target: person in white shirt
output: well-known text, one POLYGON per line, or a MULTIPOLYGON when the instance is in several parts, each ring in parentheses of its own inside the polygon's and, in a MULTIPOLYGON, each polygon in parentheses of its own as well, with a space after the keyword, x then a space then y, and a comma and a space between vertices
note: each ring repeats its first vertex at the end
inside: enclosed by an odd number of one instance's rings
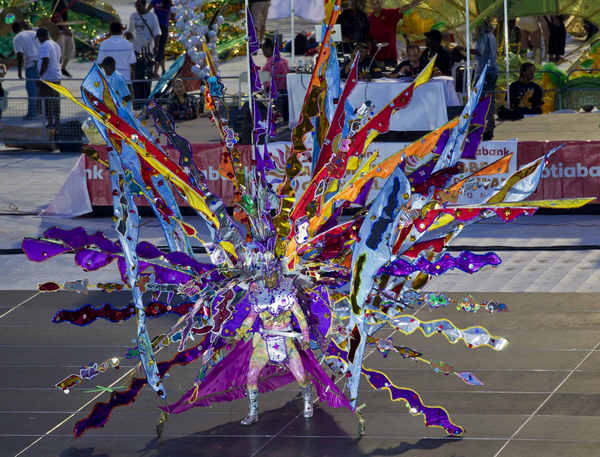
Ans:
POLYGON ((131 77, 134 73, 136 60, 133 44, 122 37, 123 27, 120 22, 113 22, 110 26, 110 37, 100 43, 97 62, 100 66, 106 57, 112 57, 115 61, 115 68, 125 79, 128 84, 131 82, 131 77))
POLYGON ((49 38, 48 30, 44 28, 39 28, 36 33, 37 38, 41 44, 39 51, 39 57, 38 68, 41 81, 39 81, 39 95, 42 99, 45 109, 48 129, 55 130, 58 126, 60 118, 60 94, 42 81, 48 81, 56 84, 60 84, 61 78, 61 51, 60 47, 56 42, 49 38))
POLYGON ((145 51, 152 53, 155 45, 158 45, 158 41, 161 34, 159 23, 154 11, 147 11, 145 0, 136 0, 135 6, 137 10, 131 14, 129 24, 128 30, 134 34, 134 48, 137 55, 145 51))
POLYGON ((12 24, 12 29, 16 36, 13 39, 13 48, 17 58, 18 72, 19 79, 23 79, 22 67, 25 67, 26 88, 28 99, 28 109, 24 120, 36 118, 39 112, 37 99, 38 95, 37 84, 37 79, 39 79, 39 75, 37 66, 39 53, 39 43, 33 30, 24 30, 24 26, 20 22, 16 21, 12 24))
MULTIPOLYGON (((137 10, 130 15, 129 27, 128 31, 134 35, 134 39, 133 44, 136 55, 135 76, 135 80, 143 80, 154 75, 153 48, 158 45, 161 32, 158 20, 154 12, 146 10, 146 0, 136 0, 135 6, 137 10)), ((141 109, 150 93, 151 83, 144 81, 133 83, 134 99, 134 109, 141 109)))

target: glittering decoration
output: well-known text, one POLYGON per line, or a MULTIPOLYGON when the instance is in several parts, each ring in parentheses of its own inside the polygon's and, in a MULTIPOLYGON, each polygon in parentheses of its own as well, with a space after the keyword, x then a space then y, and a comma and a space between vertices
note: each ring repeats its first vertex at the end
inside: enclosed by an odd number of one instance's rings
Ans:
MULTIPOLYGON (((425 283, 453 269, 471 274, 501 263, 497 254, 464 251, 454 256, 445 251, 467 226, 495 216, 506 222, 534 213, 538 206, 578 208, 593 198, 558 201, 524 201, 534 192, 555 149, 509 174, 505 158, 457 180, 465 171, 459 162, 463 154, 469 155, 480 141, 481 125, 489 100, 479 100, 486 74, 484 70, 460 116, 382 161, 367 149, 377 136, 388 131, 390 119, 412 103, 414 90, 429 80, 435 61, 431 61, 411 84, 380 108, 348 109, 348 97, 358 81, 356 60, 343 92, 334 76, 336 51, 330 35, 341 9, 339 0, 326 4, 327 24, 298 125, 292 132, 292 147, 272 154, 266 146, 271 136, 271 113, 261 117, 255 95, 261 81, 249 56, 252 157, 255 165, 242 164, 236 133, 226 120, 224 98, 216 57, 218 30, 225 22, 223 9, 208 17, 203 9, 214 2, 178 0, 174 11, 178 36, 195 65, 193 72, 203 79, 208 110, 222 141, 219 172, 234 184, 237 195, 235 221, 220 198, 208 190, 207 179, 194 162, 189 142, 177 134, 174 124, 156 104, 149 107, 156 127, 180 153, 176 163, 143 125, 126 110, 96 65, 82 83, 82 102, 60 85, 45 83, 86 110, 109 150, 106 165, 110 174, 116 240, 100 232, 91 234, 82 229, 49 228, 40 238, 25 238, 22 249, 30 260, 40 262, 68 253, 85 272, 116 266, 123 282, 98 285, 106 292, 124 289, 131 291, 131 300, 118 305, 106 304, 59 311, 53 320, 86 327, 98 318, 121 323, 135 314, 136 337, 123 357, 139 364, 143 378, 134 378, 125 390, 96 386, 111 395, 108 401, 96 403, 87 417, 75 423, 74 436, 105 424, 116 407, 131 404, 146 384, 162 399, 168 395, 162 381, 172 366, 196 363, 194 380, 180 397, 163 404, 156 432, 160 435, 167 426, 166 415, 269 392, 296 381, 303 387, 305 419, 313 415, 312 390, 330 407, 344 408, 355 415, 362 432, 367 424, 359 388, 362 377, 373 389, 388 392, 392 401, 403 401, 411 415, 423 415, 426 426, 440 427, 453 437, 465 432, 442 406, 428 406, 414 389, 397 386, 388 375, 364 365, 366 345, 373 345, 383 357, 396 357, 398 363, 425 363, 435 375, 456 376, 471 387, 484 385, 474 373, 457 370, 452 362, 430 359, 418 350, 375 335, 385 326, 405 335, 421 335, 437 343, 463 344, 470 349, 487 347, 500 352, 509 342, 478 325, 456 324, 443 317, 421 321, 415 314, 424 305, 440 314, 453 302, 444 295, 419 292, 425 283), (168 247, 164 251, 140 238, 140 217, 134 196, 146 199, 160 223, 168 247), (177 191, 202 218, 197 227, 185 221, 174 199, 177 191), (151 318, 176 314, 168 328, 157 335, 150 330, 151 318), (475 186, 478 177, 500 173, 510 175, 493 186, 475 186), (165 363, 155 357, 165 347, 173 347, 178 353, 165 363), (345 377, 346 389, 338 387, 325 367, 345 377), (200 263, 191 248, 191 241, 202 243, 204 260, 200 263), (354 215, 341 220, 348 208, 354 215)), ((92 362, 56 384, 65 392, 93 378, 109 365, 92 362)), ((87 283, 72 281, 64 284, 43 282, 39 290, 87 290, 87 283)), ((507 309, 502 303, 482 302, 479 307, 494 312, 507 309)), ((248 30, 250 55, 258 45, 252 30, 248 30)), ((256 408, 251 409, 243 425, 258 421, 256 408)))
MULTIPOLYGON (((135 315, 135 306, 132 304, 120 309, 115 308, 107 303, 98 307, 87 304, 75 310, 60 310, 53 317, 52 322, 57 323, 68 322, 75 325, 82 326, 87 326, 99 318, 107 320, 114 323, 122 322, 135 315)), ((146 305, 145 310, 146 316, 153 318, 159 317, 168 313, 173 313, 180 316, 186 314, 194 303, 184 303, 174 306, 161 302, 154 301, 146 305)))

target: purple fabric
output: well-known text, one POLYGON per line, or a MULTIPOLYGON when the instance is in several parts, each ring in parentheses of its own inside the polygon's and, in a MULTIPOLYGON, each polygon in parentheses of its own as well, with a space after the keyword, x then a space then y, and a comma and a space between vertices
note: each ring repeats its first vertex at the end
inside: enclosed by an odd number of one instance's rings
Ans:
MULTIPOLYGON (((318 229, 317 234, 323 233, 339 224, 338 221, 339 216, 341 215, 343 211, 350 203, 361 206, 365 206, 367 199, 369 193, 374 182, 374 179, 370 179, 364 184, 357 197, 354 201, 350 202, 344 202, 336 208, 330 217, 322 226, 318 229)), ((362 220, 360 218, 356 218, 357 223, 362 220)))
POLYGON ((87 271, 94 271, 99 269, 111 263, 116 257, 105 252, 100 252, 88 249, 82 249, 77 251, 75 255, 75 263, 80 266, 87 271))
POLYGON ((429 179, 437 161, 436 159, 432 159, 412 173, 408 177, 412 185, 414 186, 422 183, 429 179))
POLYGON ((87 245, 97 245, 99 248, 108 252, 115 253, 121 252, 122 250, 118 244, 109 240, 101 231, 91 235, 87 234, 83 227, 78 227, 71 230, 64 230, 57 227, 52 227, 44 232, 43 236, 46 238, 60 240, 69 246, 75 249, 81 248, 87 245))
POLYGON ((251 89, 252 93, 256 93, 262 89, 262 85, 260 80, 259 73, 260 67, 257 66, 251 56, 249 57, 250 65, 250 73, 249 78, 250 76, 251 89))
POLYGON ((271 98, 273 100, 277 99, 279 94, 275 78, 276 73, 275 70, 276 66, 281 60, 280 52, 279 47, 279 39, 277 34, 276 34, 274 42, 272 61, 271 82, 270 86, 271 98))
POLYGON ((421 271, 433 275, 440 275, 451 269, 456 268, 471 274, 476 272, 486 265, 499 265, 501 261, 500 257, 494 253, 490 252, 482 255, 475 254, 469 251, 462 251, 459 256, 455 258, 446 253, 438 262, 432 263, 421 256, 416 263, 411 263, 401 258, 397 258, 395 261, 379 270, 379 274, 388 274, 396 276, 405 276, 417 271, 421 271))
MULTIPOLYGON (((447 433, 457 436, 464 433, 464 429, 452 422, 447 411, 443 408, 439 407, 432 407, 425 405, 417 392, 411 389, 399 387, 394 384, 386 374, 380 371, 372 370, 362 367, 361 372, 367 379, 372 388, 379 390, 387 389, 391 397, 392 401, 404 400, 410 408, 415 410, 419 413, 424 415, 426 426, 437 426, 443 428, 447 433)), ((332 342, 327 351, 331 355, 347 362, 348 362, 348 353, 337 346, 332 342)))
MULTIPOLYGON (((146 378, 134 378, 131 382, 128 390, 123 392, 113 391, 108 402, 97 402, 88 416, 75 424, 73 431, 75 438, 80 437, 88 428, 96 428, 104 426, 107 422, 113 409, 117 407, 129 405, 135 401, 139 392, 147 383, 146 378)), ((158 363, 158 370, 161 378, 169 371, 172 366, 179 365, 186 365, 195 360, 201 357, 204 352, 209 346, 210 338, 204 338, 203 342, 185 351, 177 353, 171 360, 158 363)), ((214 345, 215 348, 220 348, 223 344, 214 345)))
POLYGON ((490 96, 485 96, 478 104, 474 112, 471 125, 478 125, 478 127, 468 134, 466 139, 461 158, 466 159, 476 159, 476 152, 480 144, 485 125, 485 120, 491 101, 490 96))
MULTIPOLYGON (((87 271, 93 271, 108 265, 116 258, 118 259, 118 267, 123 281, 127 282, 126 274, 127 270, 126 262, 122 256, 122 250, 119 243, 110 241, 101 231, 89 236, 81 226, 71 230, 65 230, 55 227, 44 231, 44 236, 49 239, 62 241, 63 245, 45 240, 25 238, 22 244, 23 250, 30 260, 41 261, 66 252, 75 251, 75 263, 87 271), (88 248, 93 246, 101 250, 100 251, 88 248)), ((201 263, 184 253, 178 252, 164 253, 149 242, 140 242, 135 250, 141 259, 155 259, 162 256, 171 265, 183 267, 191 267, 198 275, 204 275, 205 281, 219 281, 223 279, 222 275, 216 271, 212 265, 201 263)), ((139 260, 139 271, 143 272, 149 269, 153 269, 158 283, 182 283, 190 280, 191 276, 173 269, 156 265, 139 260)))
POLYGON ((311 340, 316 341, 322 349, 322 351, 325 351, 329 343, 327 336, 331 326, 331 306, 327 289, 323 286, 317 286, 310 294, 310 313, 307 313, 307 321, 310 331, 311 340))
POLYGON ((246 9, 247 24, 248 32, 249 50, 251 55, 255 54, 260 48, 260 44, 257 38, 255 27, 253 21, 252 15, 251 14, 250 9, 246 9))
POLYGON ((41 262, 60 254, 71 251, 72 250, 60 244, 32 238, 25 238, 22 243, 22 249, 30 261, 41 262))
MULTIPOLYGON (((211 370, 196 391, 195 387, 186 392, 176 403, 160 408, 165 411, 172 414, 180 413, 197 406, 208 406, 215 403, 243 398, 246 393, 246 387, 248 367, 252 351, 252 340, 239 342, 232 351, 211 370), (189 400, 195 398, 194 402, 189 400)), ((346 407, 352 409, 349 402, 335 384, 323 370, 310 351, 299 350, 300 356, 305 369, 311 376, 320 399, 327 402, 329 407, 346 407)), ((261 393, 272 391, 294 381, 293 375, 283 366, 269 364, 262 370, 257 387, 261 393)))

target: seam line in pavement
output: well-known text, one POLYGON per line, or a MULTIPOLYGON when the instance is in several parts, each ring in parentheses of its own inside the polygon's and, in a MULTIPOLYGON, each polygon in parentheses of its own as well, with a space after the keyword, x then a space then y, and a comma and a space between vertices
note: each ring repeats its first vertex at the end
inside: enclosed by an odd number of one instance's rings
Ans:
MULTIPOLYGON (((95 401, 106 392, 102 391, 95 396, 63 420, 46 432, 45 434, 41 435, 35 440, 19 452, 13 457, 18 457, 24 453, 35 445, 44 438, 63 425, 76 415, 93 402, 95 401)), ((114 386, 131 374, 131 373, 135 371, 134 367, 127 372, 108 386, 110 388, 114 386)))
POLYGON ((507 446, 514 440, 516 436, 533 418, 553 396, 567 381, 572 375, 600 346, 600 340, 594 348, 585 355, 582 359, 565 377, 534 411, 527 418, 508 439, 499 450, 495 453, 493 457, 498 457, 507 446))
MULTIPOLYGON (((265 449, 271 441, 272 441, 278 436, 292 423, 304 412, 300 411, 292 420, 285 425, 276 433, 272 436, 259 448, 250 455, 250 457, 254 457, 258 455, 258 453, 265 449)), ((363 361, 376 351, 376 349, 373 349, 364 356, 363 361)), ((424 308, 425 304, 423 304, 412 314, 415 315, 424 308)), ((335 385, 336 384, 346 377, 342 375, 335 381, 335 385)), ((398 331, 395 329, 389 334, 388 338, 393 336, 398 331)))
POLYGON ((0 316, 0 319, 4 318, 4 317, 28 302, 42 293, 39 290, 38 292, 14 306, 0 316))

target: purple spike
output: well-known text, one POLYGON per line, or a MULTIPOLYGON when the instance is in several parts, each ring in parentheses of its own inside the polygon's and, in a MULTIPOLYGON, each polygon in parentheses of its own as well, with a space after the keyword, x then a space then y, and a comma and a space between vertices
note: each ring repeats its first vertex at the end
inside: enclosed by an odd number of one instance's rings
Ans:
POLYGON ((257 39, 256 30, 253 21, 252 15, 249 8, 246 11, 248 34, 248 36, 250 54, 253 55, 260 49, 260 44, 257 39))
POLYGON ((480 145, 483 132, 485 125, 485 120, 491 101, 491 96, 486 96, 478 104, 474 112, 471 125, 478 124, 479 126, 467 136, 461 157, 464 159, 475 159, 478 146, 480 145))

